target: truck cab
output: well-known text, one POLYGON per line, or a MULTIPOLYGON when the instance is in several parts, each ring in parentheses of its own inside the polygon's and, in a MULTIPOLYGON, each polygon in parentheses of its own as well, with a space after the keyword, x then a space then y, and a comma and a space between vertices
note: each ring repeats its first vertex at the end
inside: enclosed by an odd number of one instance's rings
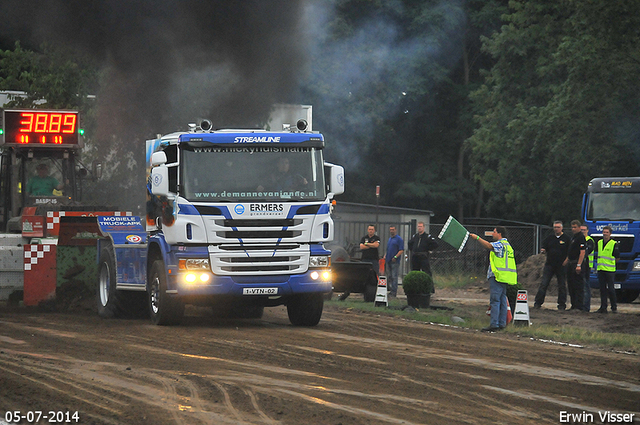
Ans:
MULTIPOLYGON (((108 289, 147 291, 152 321, 157 324, 174 324, 180 321, 186 304, 211 305, 216 313, 230 308, 253 312, 248 316, 261 317, 263 307, 286 305, 292 325, 315 326, 321 318, 324 295, 331 292, 330 253, 323 245, 333 239, 333 222, 331 218, 331 199, 344 191, 344 171, 342 167, 323 162, 324 137, 319 133, 306 130, 305 123, 299 122, 297 126, 280 132, 260 130, 211 130, 209 125, 193 126, 190 131, 170 134, 147 142, 148 194, 146 221, 146 278, 125 278, 126 258, 139 260, 140 246, 113 246, 113 253, 104 252, 103 270, 117 269, 117 275, 106 273, 100 277, 104 303, 98 308, 109 316, 119 303, 109 304, 108 289)), ((116 292, 112 296, 117 298, 123 295, 116 292)))
MULTIPOLYGON (((633 302, 640 293, 640 177, 617 177, 615 178, 596 178, 590 181, 586 192, 583 197, 582 212, 583 220, 589 230, 589 234, 596 242, 602 238, 602 230, 604 226, 609 225, 613 228, 612 237, 618 244, 621 258, 617 261, 614 282, 618 302, 633 302)), ((592 269, 590 277, 590 283, 593 288, 599 288, 597 273, 592 269)))

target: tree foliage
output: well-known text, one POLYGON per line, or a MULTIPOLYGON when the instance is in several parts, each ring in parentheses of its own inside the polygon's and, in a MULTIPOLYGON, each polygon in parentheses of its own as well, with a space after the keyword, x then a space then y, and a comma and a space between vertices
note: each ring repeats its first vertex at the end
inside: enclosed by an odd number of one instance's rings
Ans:
POLYGON ((477 128, 469 141, 474 177, 486 188, 485 211, 488 215, 516 219, 548 222, 554 218, 569 219, 578 217, 581 196, 591 178, 598 176, 638 175, 639 102, 640 52, 640 3, 633 1, 608 2, 599 0, 547 2, 543 0, 510 1, 510 13, 504 16, 505 23, 499 32, 484 40, 485 49, 497 61, 486 75, 486 83, 472 95, 477 112, 477 128))

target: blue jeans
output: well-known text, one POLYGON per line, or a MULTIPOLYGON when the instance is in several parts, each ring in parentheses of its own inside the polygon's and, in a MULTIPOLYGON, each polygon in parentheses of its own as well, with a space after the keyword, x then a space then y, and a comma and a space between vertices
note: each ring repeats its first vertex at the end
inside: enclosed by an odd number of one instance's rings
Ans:
POLYGON ((387 272, 387 286, 389 295, 395 296, 397 294, 398 282, 398 277, 400 265, 399 260, 394 261, 396 262, 386 262, 387 272))
POLYGON ((496 328, 501 327, 505 327, 507 323, 507 308, 508 304, 507 295, 507 284, 498 282, 497 282, 494 276, 489 279, 490 287, 490 296, 491 318, 490 327, 496 328))

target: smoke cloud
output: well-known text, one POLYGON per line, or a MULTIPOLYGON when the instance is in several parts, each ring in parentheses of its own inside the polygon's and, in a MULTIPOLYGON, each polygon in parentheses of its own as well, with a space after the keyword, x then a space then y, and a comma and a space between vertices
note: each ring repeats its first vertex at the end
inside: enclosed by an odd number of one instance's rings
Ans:
POLYGON ((200 118, 211 118, 219 126, 255 126, 265 119, 273 103, 290 101, 305 60, 301 1, 275 1, 253 0, 232 1, 154 0, 129 1, 115 0, 4 0, 0 5, 3 24, 0 28, 0 39, 6 47, 18 39, 25 45, 37 46, 43 42, 58 42, 91 56, 101 64, 104 73, 103 90, 98 95, 100 131, 103 137, 115 131, 121 137, 148 137, 160 133, 186 128, 186 124, 200 118))

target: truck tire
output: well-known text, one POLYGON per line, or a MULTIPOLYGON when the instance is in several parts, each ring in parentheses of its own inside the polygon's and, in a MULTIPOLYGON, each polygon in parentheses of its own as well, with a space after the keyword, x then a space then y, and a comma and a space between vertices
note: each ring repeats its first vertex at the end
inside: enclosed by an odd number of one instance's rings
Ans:
POLYGON ((287 304, 287 310, 289 319, 292 325, 297 326, 316 326, 319 322, 322 315, 324 300, 322 293, 311 293, 309 294, 302 294, 292 297, 287 304))
POLYGON ((367 280, 365 288, 363 293, 364 301, 367 302, 374 302, 377 293, 377 289, 378 279, 376 274, 373 270, 367 280))
POLYGON ((122 296, 116 289, 116 268, 114 251, 112 246, 107 246, 101 250, 100 257, 99 278, 96 295, 98 315, 104 318, 122 317, 123 313, 122 296))
POLYGON ((184 314, 184 305, 181 300, 171 294, 167 294, 167 278, 163 260, 157 260, 153 262, 149 276, 147 292, 148 293, 149 309, 152 322, 157 325, 174 325, 180 323, 184 314))
POLYGON ((631 303, 640 295, 640 291, 636 290, 622 289, 624 290, 616 290, 616 296, 617 302, 622 303, 631 303))

